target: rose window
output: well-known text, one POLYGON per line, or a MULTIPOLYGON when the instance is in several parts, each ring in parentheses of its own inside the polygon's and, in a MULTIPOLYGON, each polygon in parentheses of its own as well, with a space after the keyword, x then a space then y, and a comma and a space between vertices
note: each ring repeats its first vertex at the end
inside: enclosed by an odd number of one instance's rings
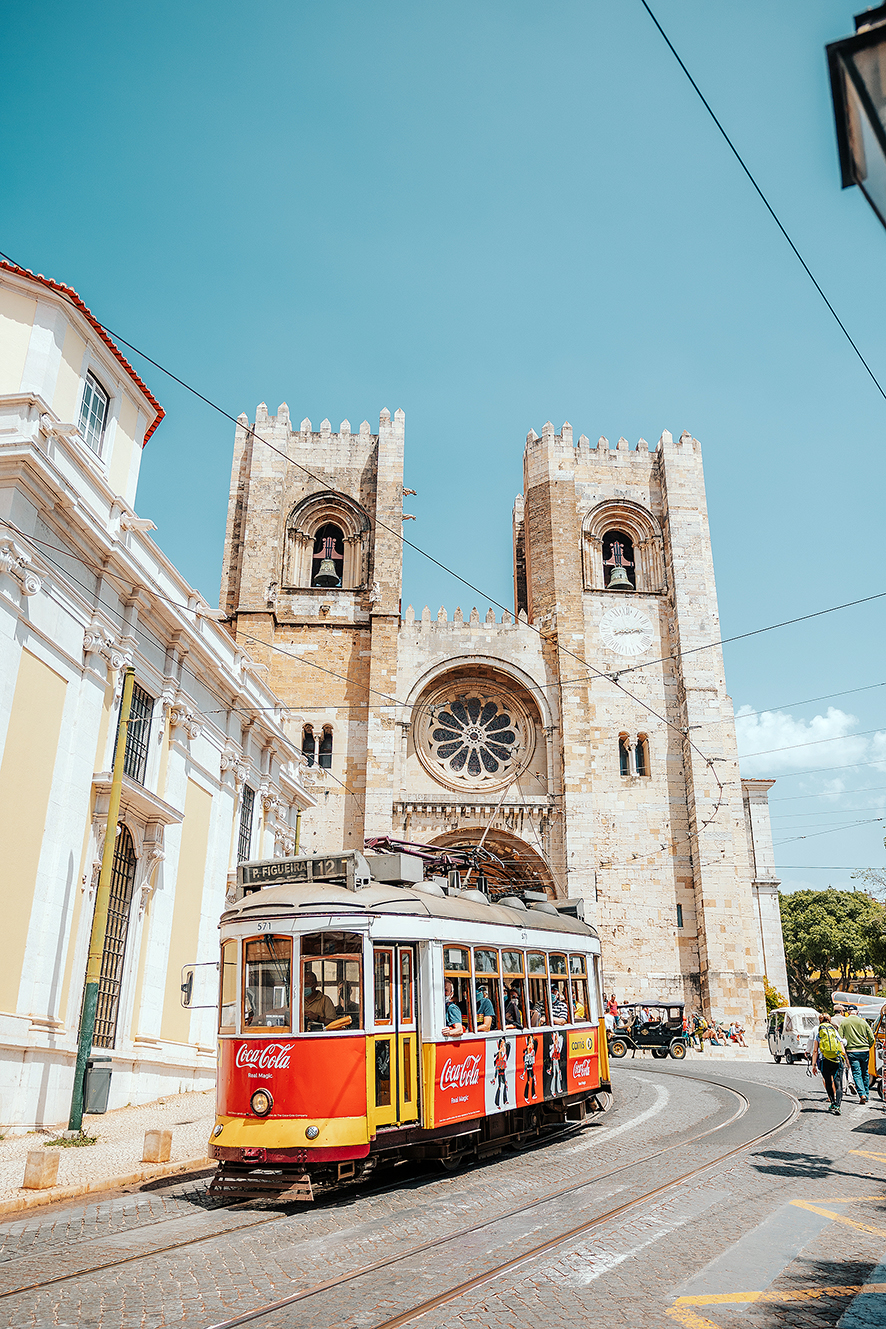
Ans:
POLYGON ((436 694, 424 707, 424 743, 417 746, 424 765, 435 775, 460 784, 482 785, 500 784, 511 778, 531 754, 526 747, 535 733, 522 707, 512 698, 496 690, 460 688, 451 685, 436 694))

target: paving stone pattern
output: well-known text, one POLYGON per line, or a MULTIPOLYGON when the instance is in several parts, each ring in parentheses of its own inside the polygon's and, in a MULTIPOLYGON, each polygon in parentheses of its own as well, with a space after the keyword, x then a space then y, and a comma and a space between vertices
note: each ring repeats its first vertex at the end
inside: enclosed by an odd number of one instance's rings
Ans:
MULTIPOLYGON (((704 1326, 836 1325, 852 1298, 809 1295, 822 1289, 862 1284, 886 1249, 886 1216, 881 1198, 886 1170, 886 1120, 879 1105, 864 1110, 849 1103, 838 1120, 825 1113, 820 1082, 808 1081, 802 1069, 762 1063, 683 1067, 678 1075, 640 1062, 615 1069, 618 1107, 590 1128, 523 1154, 511 1154, 455 1176, 402 1174, 402 1179, 308 1207, 243 1206, 235 1209, 208 1205, 204 1185, 192 1183, 89 1205, 75 1204, 0 1227, 0 1282, 6 1289, 60 1276, 66 1281, 0 1299, 0 1327, 159 1326, 175 1324, 198 1329, 516 1209, 516 1216, 264 1317, 260 1329, 297 1329, 324 1324, 372 1326, 632 1199, 707 1160, 753 1124, 748 1119, 695 1144, 611 1177, 592 1179, 727 1119, 737 1108, 735 1096, 693 1077, 730 1077, 754 1099, 756 1085, 784 1087, 802 1100, 798 1121, 767 1143, 679 1186, 425 1315, 427 1326, 621 1325, 704 1326), (770 1215, 799 1198, 875 1231, 823 1218, 821 1231, 772 1283, 769 1300, 747 1305, 696 1306, 691 1320, 667 1315, 686 1282, 770 1215), (579 1193, 527 1207, 589 1177, 579 1193), (128 1257, 129 1262, 76 1277, 103 1261, 128 1257), (878 1197, 840 1204, 849 1196, 878 1197)), ((747 1291, 765 1291, 755 1285, 751 1267, 747 1291)))

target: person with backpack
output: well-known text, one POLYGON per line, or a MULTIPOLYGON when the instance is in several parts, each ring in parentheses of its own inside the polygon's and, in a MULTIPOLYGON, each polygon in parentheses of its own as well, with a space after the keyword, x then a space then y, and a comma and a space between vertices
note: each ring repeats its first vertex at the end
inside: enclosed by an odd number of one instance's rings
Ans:
POLYGON ((850 1007, 847 1013, 838 1023, 839 1032, 845 1043, 848 1065, 858 1092, 860 1106, 867 1105, 869 1093, 869 1059, 870 1049, 874 1042, 872 1030, 867 1021, 858 1015, 856 1007, 850 1007))
POLYGON ((819 1028, 813 1045, 811 1069, 813 1075, 821 1073, 830 1104, 828 1110, 832 1115, 840 1115, 843 1091, 844 1044, 831 1018, 825 1014, 819 1014, 819 1028))

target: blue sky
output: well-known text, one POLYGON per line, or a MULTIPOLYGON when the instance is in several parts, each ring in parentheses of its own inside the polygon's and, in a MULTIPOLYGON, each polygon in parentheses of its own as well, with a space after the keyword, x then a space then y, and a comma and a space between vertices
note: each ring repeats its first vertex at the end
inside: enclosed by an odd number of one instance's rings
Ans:
MULTIPOLYGON (((886 590, 881 551, 886 407, 736 164, 638 1, 444 3, 161 3, 150 6, 6 7, 6 48, 40 55, 8 62, 4 72, 0 247, 20 263, 74 285, 99 318, 235 414, 288 401, 293 419, 377 421, 380 407, 406 410, 409 537, 506 604, 511 600, 510 515, 527 429, 570 420, 577 435, 655 439, 687 428, 702 440, 724 636, 886 590)), ((657 0, 655 11, 875 370, 886 380, 886 235, 857 190, 840 191, 823 44, 852 31, 852 8, 824 0, 744 0, 740 6, 657 0)), ((777 857, 787 886, 848 884, 850 867, 884 862, 883 825, 831 828, 886 815, 886 724, 883 601, 728 646, 727 676, 736 707, 759 713, 740 723, 747 774, 780 776, 772 795, 777 857), (802 705, 807 699, 864 687, 870 690, 802 705)), ((138 510, 155 520, 163 549, 210 598, 217 595, 233 432, 230 424, 133 357, 169 414, 145 453, 138 510)), ((407 551, 403 604, 470 608, 475 596, 418 555, 407 551)))

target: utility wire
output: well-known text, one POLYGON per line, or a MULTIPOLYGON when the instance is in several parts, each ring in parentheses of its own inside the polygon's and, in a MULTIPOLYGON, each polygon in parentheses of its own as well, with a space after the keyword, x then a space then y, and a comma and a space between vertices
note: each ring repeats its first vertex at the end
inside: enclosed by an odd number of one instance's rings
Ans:
POLYGON ((813 284, 881 396, 886 400, 886 393, 861 351, 769 202, 766 196, 727 132, 659 22, 646 0, 639 0, 643 6, 704 106, 754 189, 809 278, 813 284))

